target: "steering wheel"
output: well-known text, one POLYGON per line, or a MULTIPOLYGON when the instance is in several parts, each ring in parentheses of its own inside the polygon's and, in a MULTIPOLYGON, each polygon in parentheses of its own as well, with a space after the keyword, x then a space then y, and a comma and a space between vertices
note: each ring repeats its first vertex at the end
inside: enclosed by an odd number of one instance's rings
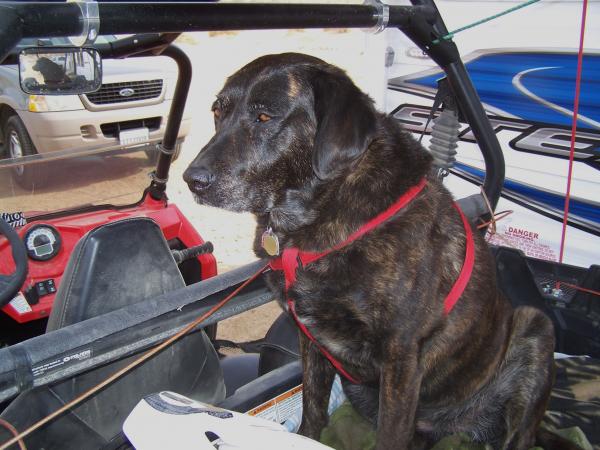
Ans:
POLYGON ((0 307, 4 306, 12 300, 23 284, 27 275, 28 268, 27 259, 27 254, 25 245, 17 233, 4 219, 0 218, 0 234, 4 235, 12 249, 12 254, 16 268, 13 274, 7 275, 0 274, 0 307))

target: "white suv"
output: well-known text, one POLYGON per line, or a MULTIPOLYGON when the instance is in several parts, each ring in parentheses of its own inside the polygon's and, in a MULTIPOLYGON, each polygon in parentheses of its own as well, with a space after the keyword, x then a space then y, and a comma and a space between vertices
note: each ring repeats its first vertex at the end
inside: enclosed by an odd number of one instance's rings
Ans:
MULTIPOLYGON (((0 66, 0 140, 3 144, 0 153, 2 158, 18 158, 24 156, 64 151, 106 148, 117 149, 128 145, 123 136, 138 132, 148 138, 147 153, 150 158, 157 156, 156 145, 163 137, 177 77, 176 63, 165 57, 142 57, 116 60, 108 59, 103 61, 103 75, 102 86, 97 92, 81 95, 46 96, 25 94, 20 88, 18 66, 0 66)), ((36 164, 13 166, 13 177, 22 187, 29 188, 41 182, 40 174, 35 174, 36 164)), ((184 118, 180 128, 175 156, 178 156, 182 143, 190 128, 190 118, 184 118)), ((52 45, 69 45, 65 39, 52 39, 52 45)), ((36 40, 22 41, 21 46, 36 45, 36 40)), ((103 36, 107 41, 115 38, 103 36)))

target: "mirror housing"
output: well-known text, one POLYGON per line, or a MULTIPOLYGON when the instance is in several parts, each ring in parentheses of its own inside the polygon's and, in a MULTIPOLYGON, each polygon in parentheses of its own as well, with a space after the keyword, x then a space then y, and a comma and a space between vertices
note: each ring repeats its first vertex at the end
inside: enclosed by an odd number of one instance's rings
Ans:
POLYGON ((102 83, 102 63, 100 55, 97 50, 90 48, 66 47, 33 47, 22 50, 19 54, 19 71, 21 88, 26 94, 47 95, 64 95, 83 94, 97 91, 102 83))

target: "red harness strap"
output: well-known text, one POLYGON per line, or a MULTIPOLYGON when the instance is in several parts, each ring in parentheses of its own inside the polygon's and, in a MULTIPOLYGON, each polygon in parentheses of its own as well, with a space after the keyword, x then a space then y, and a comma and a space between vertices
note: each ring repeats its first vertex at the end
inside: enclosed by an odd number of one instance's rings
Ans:
POLYGON ((464 291, 470 279, 475 259, 474 244, 472 231, 467 219, 457 203, 454 203, 454 206, 458 212, 462 220, 466 238, 466 245, 464 262, 460 273, 457 279, 444 301, 444 311, 446 315, 448 315, 464 291))
MULTIPOLYGON (((296 272, 299 267, 303 267, 347 245, 386 221, 403 208, 421 192, 427 183, 424 178, 421 182, 411 188, 386 210, 362 226, 344 241, 328 250, 318 253, 301 251, 297 248, 288 248, 284 249, 281 256, 272 260, 270 266, 272 270, 282 270, 284 274, 288 309, 292 315, 297 325, 307 337, 311 341, 318 347, 321 352, 341 374, 353 383, 358 384, 358 380, 350 375, 343 367, 341 363, 322 346, 318 342, 303 323, 298 319, 294 301, 287 293, 296 280, 296 272)), ((474 246, 471 228, 459 206, 455 202, 454 206, 458 211, 464 226, 466 237, 466 253, 464 263, 458 278, 444 301, 444 311, 448 315, 462 294, 470 278, 474 262, 474 246)))

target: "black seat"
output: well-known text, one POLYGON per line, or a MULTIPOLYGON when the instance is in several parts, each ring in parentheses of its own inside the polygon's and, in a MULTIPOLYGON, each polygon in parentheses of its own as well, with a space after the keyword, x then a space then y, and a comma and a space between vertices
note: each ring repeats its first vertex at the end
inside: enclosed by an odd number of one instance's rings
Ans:
MULTIPOLYGON (((103 225, 89 232, 75 247, 61 281, 46 331, 51 331, 183 287, 184 282, 158 225, 149 218, 135 218, 103 225)), ((25 439, 28 448, 63 449, 110 448, 112 443, 117 446, 123 421, 140 399, 148 394, 164 390, 171 390, 197 400, 215 404, 225 399, 225 389, 222 371, 215 350, 204 332, 200 331, 188 335, 76 407, 25 439)), ((18 396, 3 413, 2 417, 21 431, 95 385, 130 362, 136 355, 129 357, 47 387, 33 389, 18 396)), ((0 431, 0 443, 10 436, 0 431)))

